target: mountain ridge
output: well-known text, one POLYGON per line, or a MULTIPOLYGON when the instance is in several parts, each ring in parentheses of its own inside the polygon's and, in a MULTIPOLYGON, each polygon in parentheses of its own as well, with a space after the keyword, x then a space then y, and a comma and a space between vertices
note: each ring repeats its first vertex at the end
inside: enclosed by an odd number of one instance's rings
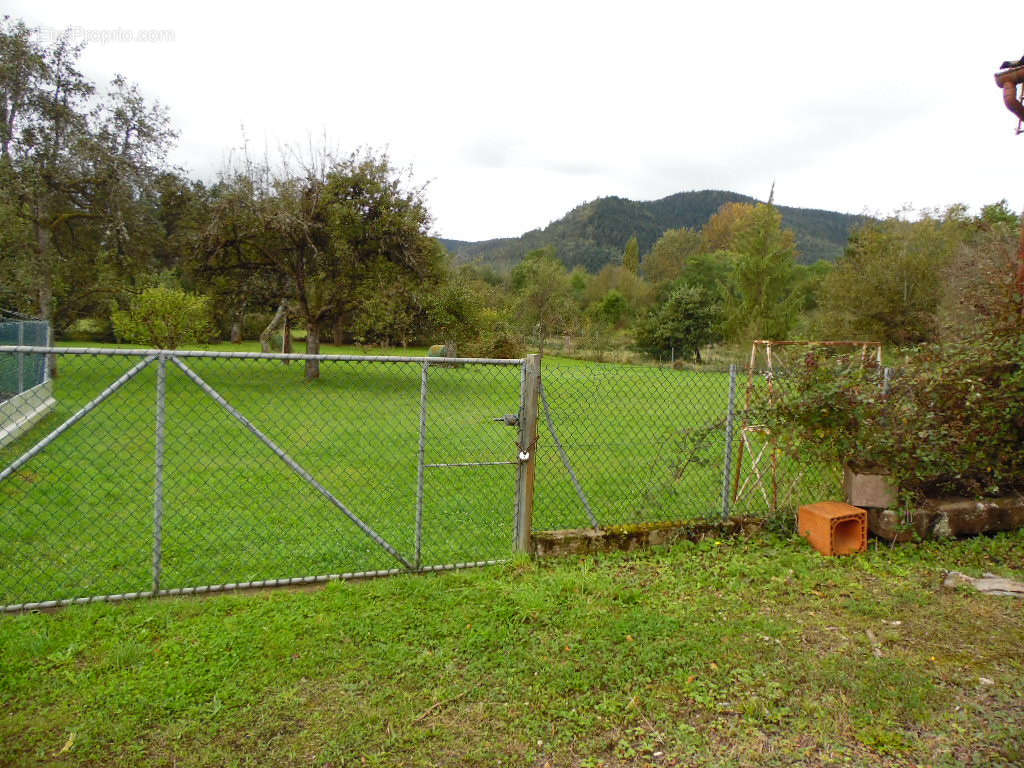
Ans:
MULTIPOLYGON (((627 240, 636 233, 642 254, 646 254, 665 230, 685 227, 700 229, 721 206, 727 203, 758 203, 757 199, 743 194, 722 190, 698 190, 680 192, 652 201, 636 201, 616 196, 601 197, 575 207, 542 229, 531 230, 517 237, 496 238, 480 241, 463 241, 446 238, 437 238, 454 256, 457 263, 481 262, 501 270, 510 268, 519 262, 530 250, 554 245, 558 256, 570 269, 578 264, 594 273, 606 264, 619 262, 627 240)), ((779 206, 785 227, 792 229, 796 235, 798 262, 808 264, 819 260, 834 261, 841 256, 853 229, 867 221, 868 217, 817 209, 779 206)))

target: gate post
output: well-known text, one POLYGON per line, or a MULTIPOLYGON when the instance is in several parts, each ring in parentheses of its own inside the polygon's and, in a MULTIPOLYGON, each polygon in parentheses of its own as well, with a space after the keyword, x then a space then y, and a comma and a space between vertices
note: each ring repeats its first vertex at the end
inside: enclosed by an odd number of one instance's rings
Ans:
MULTIPOLYGON (((16 356, 17 358, 17 388, 16 393, 20 394, 25 391, 24 380, 24 352, 18 352, 16 356)), ((17 324, 18 333, 17 338, 17 346, 24 346, 24 322, 23 320, 17 324)))
POLYGON ((152 584, 152 592, 156 595, 160 589, 162 570, 163 548, 164 480, 166 413, 166 391, 167 357, 166 353, 160 353, 158 361, 156 399, 155 464, 153 521, 152 584))
POLYGON ((538 438, 538 406, 541 375, 541 357, 537 354, 528 354, 523 367, 521 390, 521 402, 519 424, 519 461, 517 471, 515 529, 516 550, 529 553, 530 548, 536 467, 536 446, 538 438))
POLYGON ((730 514, 730 504, 731 500, 730 491, 731 467, 733 446, 736 386, 737 382, 737 364, 730 364, 730 381, 725 436, 725 450, 723 468, 722 494, 721 498, 722 506, 722 518, 727 521, 730 514))

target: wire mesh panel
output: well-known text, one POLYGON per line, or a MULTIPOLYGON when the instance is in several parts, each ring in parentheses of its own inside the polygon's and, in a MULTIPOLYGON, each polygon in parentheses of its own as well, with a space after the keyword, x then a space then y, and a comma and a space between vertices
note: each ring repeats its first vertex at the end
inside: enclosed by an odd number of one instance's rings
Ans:
POLYGON ((715 517, 722 514, 723 470, 730 381, 728 372, 681 370, 649 366, 575 364, 569 361, 544 361, 542 438, 538 446, 538 466, 534 516, 535 528, 550 529, 618 525, 715 517))
MULTIPOLYGON (((59 356, 60 376, 52 382, 56 408, 0 451, 0 606, 103 596, 328 577, 355 572, 403 570, 504 558, 512 552, 514 431, 493 420, 519 407, 520 360, 493 364, 425 364, 423 359, 322 358, 319 379, 305 381, 302 360, 193 353, 72 354, 65 350, 59 356)), ((20 353, 0 350, 0 360, 20 353)))
MULTIPOLYGON (((152 541, 153 478, 153 380, 149 358, 105 357, 60 357, 60 375, 53 383, 55 407, 40 420, 0 450, 0 570, 1 604, 148 589, 152 541), (26 459, 26 452, 64 423, 68 427, 44 449, 26 459)), ((31 410, 32 403, 22 403, 24 409, 7 416, 8 426, 31 410)))
POLYGON ((425 406, 425 436, 423 498, 423 563, 432 564, 481 559, 486 560, 508 557, 513 547, 517 431, 503 423, 502 416, 518 412, 520 368, 508 368, 498 371, 477 366, 449 366, 429 365, 425 406))
MULTIPOLYGON (((23 354, 0 356, 0 403, 46 382, 46 371, 45 356, 41 354, 21 353, 23 354)), ((46 346, 49 341, 49 324, 43 321, 16 320, 0 322, 0 345, 13 345, 46 346)))

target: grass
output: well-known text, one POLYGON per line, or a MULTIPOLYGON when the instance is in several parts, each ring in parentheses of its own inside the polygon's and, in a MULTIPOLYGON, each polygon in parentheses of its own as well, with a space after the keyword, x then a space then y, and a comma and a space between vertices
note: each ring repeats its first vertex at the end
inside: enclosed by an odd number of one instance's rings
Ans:
POLYGON ((1024 670, 1024 620, 1018 600, 939 588, 943 569, 1024 576, 1024 532, 950 543, 879 547, 854 558, 822 559, 800 540, 779 538, 716 540, 630 555, 536 563, 524 560, 485 570, 332 585, 318 591, 279 591, 74 607, 54 613, 0 617, 0 763, 7 765, 154 766, 642 766, 899 766, 1020 765, 1024 758, 1024 709, 1019 686, 1024 670))
MULTIPOLYGON (((395 568, 399 565, 174 366, 168 365, 161 585, 162 589, 395 568)), ((153 364, 0 486, 0 605, 145 590, 152 588, 156 369, 153 364)), ((602 526, 720 515, 724 418, 728 394, 727 374, 549 359, 544 365, 544 384, 556 429, 602 526)), ((408 560, 415 562, 421 366, 407 363, 324 363, 320 380, 304 382, 301 363, 260 360, 190 359, 186 363, 408 560)), ((421 563, 431 565, 509 558, 513 553, 514 465, 425 469, 421 563)), ((494 421, 519 409, 520 370, 516 367, 430 368, 425 463, 508 462, 516 459, 516 431, 494 421)), ((29 434, 0 452, 3 467, 128 370, 139 358, 66 355, 54 385, 59 408, 29 434)), ((536 528, 584 527, 590 522, 542 418, 534 517, 536 528)), ((257 344, 220 346, 222 350, 255 351, 257 344)), ((325 347, 324 352, 356 353, 381 351, 325 347)), ((391 350, 400 354, 422 354, 423 350, 391 350)))

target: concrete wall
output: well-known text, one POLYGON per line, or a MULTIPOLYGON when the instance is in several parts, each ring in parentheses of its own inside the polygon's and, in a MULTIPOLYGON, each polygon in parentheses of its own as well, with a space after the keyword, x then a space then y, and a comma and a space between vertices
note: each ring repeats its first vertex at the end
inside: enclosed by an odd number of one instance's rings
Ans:
POLYGON ((47 414, 54 409, 57 403, 52 393, 53 389, 53 380, 48 380, 0 404, 0 448, 4 447, 28 430, 47 414))

